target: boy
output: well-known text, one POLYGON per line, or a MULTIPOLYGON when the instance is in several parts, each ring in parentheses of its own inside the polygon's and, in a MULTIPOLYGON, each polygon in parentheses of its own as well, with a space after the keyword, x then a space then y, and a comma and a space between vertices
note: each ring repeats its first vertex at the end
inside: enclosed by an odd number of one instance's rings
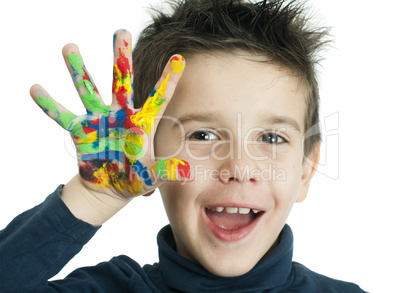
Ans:
POLYGON ((75 45, 67 45, 62 52, 78 91, 87 110, 87 115, 77 116, 56 102, 39 86, 32 87, 31 94, 36 103, 52 118, 71 133, 77 148, 80 174, 63 187, 61 186, 42 204, 16 218, 0 235, 1 292, 300 292, 363 292, 358 286, 321 276, 292 261, 292 234, 285 222, 293 204, 305 198, 316 165, 306 161, 318 162, 320 134, 314 127, 318 122, 318 94, 314 71, 314 53, 323 43, 324 31, 308 29, 298 6, 277 1, 248 4, 241 1, 188 1, 176 5, 172 16, 160 14, 141 36, 131 58, 131 35, 125 31, 117 31, 114 42, 115 56, 112 105, 104 105, 95 84, 91 78, 75 45), (64 280, 48 282, 81 248, 104 222, 121 209, 135 196, 151 194, 159 186, 170 224, 159 232, 160 263, 142 268, 125 255, 94 267, 78 269, 64 280), (266 176, 271 167, 278 171, 273 176, 266 176))

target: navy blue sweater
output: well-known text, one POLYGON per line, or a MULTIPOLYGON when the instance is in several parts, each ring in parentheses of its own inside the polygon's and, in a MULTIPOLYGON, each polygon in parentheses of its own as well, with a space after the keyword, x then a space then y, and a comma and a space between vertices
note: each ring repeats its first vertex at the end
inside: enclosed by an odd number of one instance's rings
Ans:
POLYGON ((170 226, 164 227, 159 233, 157 239, 159 247, 159 263, 142 267, 127 256, 119 256, 93 267, 86 267, 75 270, 63 280, 49 282, 48 279, 57 274, 70 259, 80 251, 84 244, 88 242, 99 229, 74 217, 60 198, 61 186, 42 203, 15 218, 4 230, 0 231, 0 293, 13 292, 105 292, 109 293, 128 292, 224 292, 232 293, 241 292, 304 292, 308 293, 351 292, 364 292, 357 285, 332 279, 313 272, 302 265, 292 261, 293 237, 290 227, 286 225, 280 235, 278 245, 273 252, 263 259, 249 272, 242 276, 229 278, 213 275, 201 266, 182 257, 176 253, 174 240, 170 226))

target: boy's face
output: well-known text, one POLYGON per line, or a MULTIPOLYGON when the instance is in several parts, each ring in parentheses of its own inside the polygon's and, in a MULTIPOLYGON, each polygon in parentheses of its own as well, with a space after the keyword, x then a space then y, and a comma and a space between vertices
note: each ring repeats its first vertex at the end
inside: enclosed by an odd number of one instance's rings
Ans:
MULTIPOLYGON (((184 73, 158 127, 155 139, 155 152, 157 157, 173 156, 186 161, 191 165, 194 181, 189 183, 169 182, 162 185, 160 189, 166 210, 174 235, 179 254, 202 265, 212 273, 222 276, 237 276, 248 272, 273 247, 278 236, 283 227, 294 202, 301 201, 305 198, 314 169, 308 164, 303 162, 303 143, 305 103, 305 92, 296 76, 291 75, 289 71, 268 63, 259 62, 267 59, 246 54, 238 55, 217 54, 213 55, 196 55, 188 59, 184 73)), ((312 155, 317 162, 318 149, 312 155)))

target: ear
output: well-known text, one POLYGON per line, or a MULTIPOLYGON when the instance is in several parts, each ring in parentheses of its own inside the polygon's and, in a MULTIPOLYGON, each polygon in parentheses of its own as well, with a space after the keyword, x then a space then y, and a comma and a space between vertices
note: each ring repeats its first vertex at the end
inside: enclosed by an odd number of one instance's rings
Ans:
POLYGON ((316 170, 317 169, 320 156, 320 145, 318 142, 307 158, 306 156, 303 161, 302 172, 301 184, 298 197, 297 196, 296 202, 300 202, 304 201, 307 195, 309 188, 310 183, 316 170))

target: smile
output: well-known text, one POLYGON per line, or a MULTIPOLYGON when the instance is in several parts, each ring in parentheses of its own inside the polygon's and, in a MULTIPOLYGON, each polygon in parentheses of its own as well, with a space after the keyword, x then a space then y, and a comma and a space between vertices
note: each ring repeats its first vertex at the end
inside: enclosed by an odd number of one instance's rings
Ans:
POLYGON ((228 242, 238 241, 244 238, 252 232, 256 226, 260 218, 265 213, 258 209, 247 207, 225 206, 218 206, 216 207, 207 207, 203 208, 203 217, 208 227, 215 236, 219 239, 228 242))

